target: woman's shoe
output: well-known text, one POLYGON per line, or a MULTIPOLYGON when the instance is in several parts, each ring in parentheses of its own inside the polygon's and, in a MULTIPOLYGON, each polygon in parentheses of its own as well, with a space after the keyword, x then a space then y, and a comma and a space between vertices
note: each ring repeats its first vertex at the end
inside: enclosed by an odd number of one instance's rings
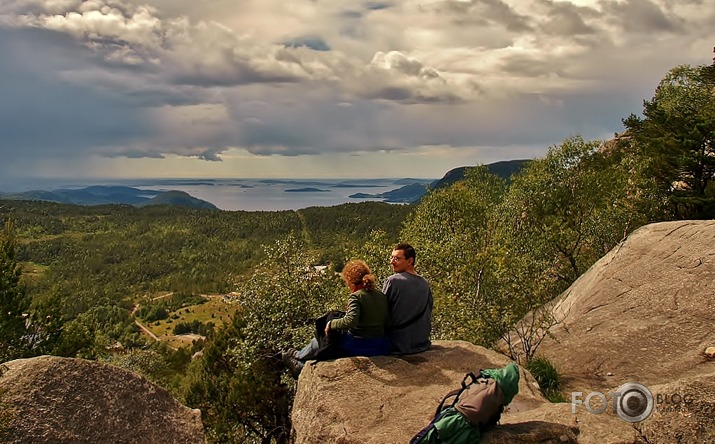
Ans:
POLYGON ((291 374, 292 377, 297 380, 303 368, 304 364, 302 361, 300 361, 293 356, 290 356, 287 360, 286 366, 291 374))
POLYGON ((282 352, 281 355, 281 361, 282 361, 284 365, 289 366, 289 361, 291 358, 295 359, 297 354, 297 350, 293 348, 288 348, 288 349, 282 352))

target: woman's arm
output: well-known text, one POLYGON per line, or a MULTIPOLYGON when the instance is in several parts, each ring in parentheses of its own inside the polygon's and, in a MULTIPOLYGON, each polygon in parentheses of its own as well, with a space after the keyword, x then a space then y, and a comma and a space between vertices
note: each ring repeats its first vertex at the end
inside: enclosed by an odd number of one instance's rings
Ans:
POLYGON ((359 321, 361 307, 356 292, 350 295, 348 303, 347 311, 345 316, 339 319, 334 319, 328 324, 330 329, 346 330, 357 326, 359 321))

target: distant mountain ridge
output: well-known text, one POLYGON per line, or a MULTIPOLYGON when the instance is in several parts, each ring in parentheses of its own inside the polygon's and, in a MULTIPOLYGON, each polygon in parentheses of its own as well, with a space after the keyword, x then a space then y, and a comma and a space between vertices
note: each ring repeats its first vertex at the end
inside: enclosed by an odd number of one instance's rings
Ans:
POLYGON ((124 186, 106 186, 96 185, 78 189, 59 189, 51 191, 35 190, 17 193, 0 193, 0 198, 16 200, 36 200, 87 206, 114 204, 125 204, 140 207, 155 205, 167 205, 201 209, 219 209, 209 202, 194 197, 185 192, 173 190, 167 191, 146 190, 124 186))
MULTIPOLYGON (((202 209, 219 209, 210 202, 196 198, 185 192, 175 190, 167 191, 147 190, 129 186, 109 185, 94 185, 83 188, 74 189, 36 190, 13 193, 0 193, 0 199, 48 201, 58 203, 87 206, 115 204, 122 204, 140 207, 155 205, 166 205, 202 209)), ((347 196, 353 199, 379 199, 389 203, 417 203, 430 191, 446 187, 464 178, 467 171, 476 167, 472 166, 462 166, 449 171, 439 180, 412 178, 397 179, 393 183, 400 188, 375 194, 357 193, 347 196)), ((286 189, 285 192, 292 194, 327 192, 323 187, 330 186, 337 188, 384 187, 378 184, 343 182, 336 185, 328 185, 324 182, 314 181, 299 181, 276 179, 265 179, 260 182, 267 184, 299 184, 307 187, 286 189)), ((530 160, 508 160, 485 165, 490 172, 507 180, 527 164, 530 160)), ((189 184, 216 185, 210 179, 200 182, 175 182, 179 185, 185 183, 189 184)), ((253 185, 238 184, 242 188, 253 188, 253 185)), ((171 184, 162 184, 169 188, 171 184)))
MULTIPOLYGON (((366 198, 380 198, 389 203, 416 203, 425 195, 430 191, 447 187, 460 180, 464 179, 467 171, 476 167, 472 166, 464 166, 450 170, 441 178, 430 183, 420 179, 401 179, 395 183, 405 185, 394 190, 377 194, 358 193, 348 196, 357 199, 366 198)), ((489 172, 502 178, 508 181, 513 174, 518 172, 530 161, 526 159, 517 160, 501 161, 486 165, 489 172)))
MULTIPOLYGON (((518 172, 525 167, 530 160, 525 159, 501 161, 485 165, 489 172, 508 181, 513 174, 518 172)), ((433 190, 446 187, 460 180, 464 179, 467 171, 476 167, 472 166, 464 166, 450 170, 439 180, 433 182, 429 187, 433 190)))
POLYGON ((429 185, 424 183, 412 183, 393 190, 377 194, 361 193, 352 194, 348 197, 359 199, 366 198, 379 198, 389 203, 411 203, 417 201, 429 191, 429 185))

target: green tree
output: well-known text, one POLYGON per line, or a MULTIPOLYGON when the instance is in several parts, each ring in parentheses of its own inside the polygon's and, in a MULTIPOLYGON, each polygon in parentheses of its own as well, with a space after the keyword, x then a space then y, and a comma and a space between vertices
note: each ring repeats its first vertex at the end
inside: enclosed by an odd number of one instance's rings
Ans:
POLYGON ((29 303, 25 288, 20 282, 22 271, 21 265, 16 261, 15 256, 16 243, 13 222, 9 220, 5 223, 4 229, 0 236, 0 362, 20 357, 25 353, 27 346, 27 338, 26 321, 29 315, 28 311, 29 303))
POLYGON ((395 239, 390 239, 387 233, 384 230, 378 229, 372 231, 366 241, 357 248, 354 248, 351 253, 346 254, 345 262, 342 265, 351 259, 359 259, 363 260, 367 263, 376 279, 378 286, 381 286, 389 276, 393 273, 390 264, 390 255, 392 248, 399 242, 395 239))
POLYGON ((506 182, 488 171, 483 165, 469 170, 464 179, 448 187, 434 191, 426 196, 406 221, 402 233, 402 239, 412 244, 418 251, 417 268, 430 282, 435 299, 435 305, 433 321, 434 336, 445 339, 462 339, 487 345, 496 338, 475 314, 483 308, 484 295, 493 285, 493 268, 496 228, 494 213, 501 200, 506 189, 506 182))
POLYGON ((533 160, 523 172, 514 177, 508 192, 498 211, 498 269, 494 271, 498 283, 487 302, 488 309, 479 313, 509 345, 519 345, 519 349, 512 347, 510 351, 515 359, 522 354, 528 359, 535 353, 548 328, 559 320, 553 319, 543 305, 560 294, 595 262, 620 242, 635 228, 648 221, 648 215, 639 211, 647 206, 641 202, 643 195, 634 191, 629 172, 628 163, 618 156, 605 150, 603 144, 597 141, 585 141, 578 135, 550 148, 545 158, 533 160), (510 330, 518 336, 517 344, 510 335, 510 330))
POLYGON ((295 390, 295 382, 284 372, 275 354, 289 346, 301 346, 311 339, 315 333, 314 320, 328 309, 343 308, 346 299, 345 290, 334 271, 330 269, 320 270, 313 266, 315 258, 305 247, 302 241, 291 235, 266 247, 267 260, 240 287, 240 307, 230 326, 218 330, 213 340, 208 342, 201 359, 190 366, 185 397, 188 405, 201 408, 211 441, 220 442, 288 442, 290 431, 290 408, 295 390))
POLYGON ((643 103, 643 118, 632 115, 623 120, 630 136, 625 140, 641 155, 643 172, 657 183, 659 192, 666 198, 670 210, 676 218, 715 218, 715 190, 713 183, 715 172, 715 151, 712 143, 715 138, 715 65, 693 67, 685 64, 674 68, 661 80, 652 99, 643 103))

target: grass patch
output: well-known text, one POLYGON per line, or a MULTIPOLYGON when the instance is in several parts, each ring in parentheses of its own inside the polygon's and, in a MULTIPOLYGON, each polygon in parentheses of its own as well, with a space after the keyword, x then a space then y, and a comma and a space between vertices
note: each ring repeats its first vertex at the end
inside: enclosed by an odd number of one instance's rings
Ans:
POLYGON ((38 263, 27 261, 29 262, 22 262, 22 273, 21 278, 23 283, 35 283, 39 281, 49 267, 38 263))
MULTIPOLYGON (((173 330, 175 325, 180 322, 191 323, 196 320, 204 324, 213 322, 217 327, 225 323, 229 323, 238 308, 238 304, 225 302, 223 298, 219 296, 210 296, 205 303, 183 307, 177 310, 170 312, 168 318, 163 320, 144 324, 158 337, 173 337, 173 330)), ((174 346, 180 344, 185 346, 187 341, 177 340, 179 341, 171 341, 174 346)))
POLYGON ((562 385, 562 380, 556 368, 552 362, 543 357, 536 357, 526 362, 525 368, 532 374, 539 384, 541 391, 545 398, 551 402, 566 402, 567 400, 561 391, 562 385))

